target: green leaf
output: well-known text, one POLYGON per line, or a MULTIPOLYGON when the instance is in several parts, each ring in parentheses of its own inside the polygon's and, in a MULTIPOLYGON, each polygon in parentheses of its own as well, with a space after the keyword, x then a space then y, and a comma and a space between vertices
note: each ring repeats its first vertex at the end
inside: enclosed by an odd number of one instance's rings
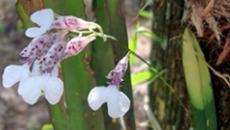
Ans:
POLYGON ((198 42, 195 36, 189 29, 185 29, 185 31, 183 35, 183 63, 186 82, 189 95, 192 107, 192 112, 193 120, 195 127, 196 130, 215 130, 217 129, 215 105, 212 88, 210 76, 207 64, 206 64, 204 56, 201 50, 198 42))
MULTIPOLYGON (((136 30, 132 38, 130 38, 129 43, 129 49, 133 51, 137 50, 136 49, 137 43, 137 41, 139 37, 139 32, 137 31, 136 30)), ((137 58, 135 56, 131 54, 129 57, 130 66, 131 64, 132 66, 135 62, 135 58, 137 58)), ((139 27, 138 23, 136 26, 138 26, 135 28, 139 28, 139 27)))
POLYGON ((149 70, 145 70, 145 71, 134 73, 131 75, 131 79, 132 85, 133 87, 144 82, 148 81, 152 82, 157 78, 162 75, 165 71, 165 70, 160 71, 162 72, 156 72, 149 70))
POLYGON ((53 125, 51 124, 45 124, 42 128, 41 130, 54 130, 53 125))
POLYGON ((156 33, 152 32, 146 28, 144 27, 139 27, 137 30, 137 31, 139 34, 143 34, 145 36, 152 38, 154 44, 155 42, 160 44, 161 48, 165 50, 167 46, 167 43, 166 38, 158 36, 156 33))
POLYGON ((140 12, 139 10, 139 15, 146 18, 151 19, 152 17, 152 11, 141 10, 140 12))

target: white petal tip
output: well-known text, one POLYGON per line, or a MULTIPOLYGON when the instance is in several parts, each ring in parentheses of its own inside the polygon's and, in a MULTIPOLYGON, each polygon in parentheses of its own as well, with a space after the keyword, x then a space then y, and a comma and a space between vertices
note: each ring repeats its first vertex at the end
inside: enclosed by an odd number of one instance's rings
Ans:
POLYGON ((64 86, 62 80, 56 77, 49 77, 49 79, 47 81, 44 92, 45 92, 45 96, 48 102, 52 105, 53 105, 57 104, 60 100, 63 94, 64 90, 64 86))
POLYGON ((26 103, 30 105, 34 105, 37 101, 38 100, 29 100, 25 97, 23 97, 23 99, 26 103))
POLYGON ((31 77, 24 80, 20 82, 18 90, 19 95, 21 95, 22 96, 24 101, 29 104, 31 105, 35 104, 38 100, 42 93, 43 85, 43 80, 42 78, 38 76, 33 76, 35 77, 31 77))
POLYGON ((128 111, 130 107, 130 101, 128 97, 122 92, 120 92, 117 88, 111 91, 114 91, 110 94, 111 96, 109 100, 107 106, 108 104, 108 113, 110 117, 115 118, 119 118, 124 116, 128 111))
POLYGON ((21 74, 20 73, 22 67, 18 65, 10 65, 8 66, 4 69, 4 71, 2 77, 2 81, 3 87, 8 88, 12 87, 13 85, 17 83, 20 79, 21 74))
POLYGON ((102 105, 102 104, 106 102, 107 98, 107 88, 105 87, 96 87, 92 89, 89 94, 87 100, 90 108, 95 111, 99 109, 102 105))
POLYGON ((46 32, 46 30, 42 28, 34 27, 30 27, 32 28, 28 28, 25 33, 26 36, 30 38, 34 38, 40 36, 44 33, 46 32))

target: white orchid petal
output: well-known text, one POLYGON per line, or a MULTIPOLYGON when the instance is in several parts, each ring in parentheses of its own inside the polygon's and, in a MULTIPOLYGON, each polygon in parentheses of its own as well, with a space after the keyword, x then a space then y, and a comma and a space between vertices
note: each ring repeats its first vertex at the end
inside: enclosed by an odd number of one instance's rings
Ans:
POLYGON ((26 103, 31 104, 31 105, 36 103, 39 97, 41 96, 44 85, 44 80, 39 76, 35 76, 30 78, 29 78, 22 81, 19 86, 18 92, 23 98, 26 103))
POLYGON ((64 90, 63 91, 64 87, 63 89, 63 84, 62 80, 58 79, 60 78, 47 76, 46 79, 47 79, 45 88, 44 90, 45 96, 49 103, 53 105, 58 103, 61 98, 62 95, 64 90))
POLYGON ((107 93, 107 87, 97 87, 93 88, 90 92, 88 96, 88 103, 91 109, 96 110, 98 110, 101 106, 101 105, 107 101, 109 95, 107 93))
POLYGON ((2 79, 3 85, 6 88, 12 87, 15 84, 21 80, 22 80, 28 77, 30 73, 29 70, 29 66, 25 64, 23 65, 10 65, 6 67, 3 73, 2 79))
POLYGON ((58 77, 59 72, 58 65, 55 65, 51 73, 51 76, 58 77))
POLYGON ((32 21, 42 27, 49 28, 52 23, 54 20, 54 13, 52 9, 41 9, 43 10, 39 10, 33 13, 30 18, 32 21))
POLYGON ((38 37, 39 36, 46 32, 47 30, 42 28, 34 27, 30 27, 32 28, 28 28, 25 33, 26 36, 30 38, 38 37))
POLYGON ((19 83, 18 92, 19 95, 26 95, 24 94, 29 93, 33 88, 37 89, 35 88, 40 88, 42 91, 44 87, 44 79, 40 77, 42 76, 32 76, 34 77, 30 77, 24 80, 19 83), (31 83, 32 82, 34 82, 34 85, 32 84, 31 86, 27 85, 31 83), (32 87, 35 85, 36 86, 40 86, 38 87, 32 87))
POLYGON ((125 115, 125 113, 129 110, 130 106, 130 101, 128 97, 122 92, 121 92, 114 86, 110 86, 107 88, 111 90, 107 91, 109 92, 108 94, 109 96, 110 94, 109 99, 107 103, 108 109, 108 113, 110 117, 115 118, 119 118, 125 115))
POLYGON ((39 69, 40 65, 38 60, 35 60, 33 64, 31 75, 32 76, 40 76, 41 75, 40 68, 39 69))

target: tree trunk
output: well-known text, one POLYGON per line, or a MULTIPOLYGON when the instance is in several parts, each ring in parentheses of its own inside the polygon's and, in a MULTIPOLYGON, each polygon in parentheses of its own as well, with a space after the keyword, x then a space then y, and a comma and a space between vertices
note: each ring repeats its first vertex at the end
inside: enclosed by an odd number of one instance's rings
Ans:
POLYGON ((151 58, 151 63, 159 70, 166 70, 166 72, 161 79, 159 78, 149 85, 150 105, 161 126, 163 130, 170 130, 174 129, 179 130, 183 130, 188 129, 191 124, 191 120, 189 114, 182 104, 187 104, 188 99, 186 91, 183 69, 182 63, 181 48, 181 39, 183 26, 181 22, 182 19, 184 2, 183 0, 154 0, 153 14, 153 32, 157 34, 162 40, 154 41, 153 42, 151 58), (168 86, 162 79, 164 78, 168 84, 168 86))

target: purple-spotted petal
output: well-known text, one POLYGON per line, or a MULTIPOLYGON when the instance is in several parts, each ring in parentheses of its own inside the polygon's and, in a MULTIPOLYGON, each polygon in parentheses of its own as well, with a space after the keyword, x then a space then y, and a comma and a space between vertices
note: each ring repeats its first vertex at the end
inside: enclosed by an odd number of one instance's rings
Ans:
POLYGON ((51 26, 52 29, 64 29, 75 30, 73 29, 78 30, 82 30, 87 29, 91 30, 96 28, 97 27, 95 23, 83 20, 83 19, 72 16, 61 16, 57 18, 58 19, 54 21, 51 26))
POLYGON ((96 39, 96 37, 92 35, 88 35, 90 36, 81 37, 77 37, 70 40, 67 44, 64 52, 65 58, 67 58, 71 56, 77 55, 79 53, 91 42, 96 39))
POLYGON ((107 76, 107 78, 111 80, 110 84, 115 85, 119 85, 123 80, 123 78, 125 74, 128 67, 128 61, 129 53, 121 59, 113 70, 111 70, 107 76))
POLYGON ((36 58, 38 59, 43 55, 46 53, 47 53, 48 50, 52 44, 52 38, 51 40, 50 35, 46 34, 48 35, 43 35, 33 39, 29 44, 29 45, 24 48, 21 52, 20 55, 22 59, 22 62, 25 63, 32 63, 36 58))
POLYGON ((40 58, 39 62, 40 66, 40 69, 42 73, 51 73, 55 65, 60 62, 60 61, 63 57, 64 53, 64 46, 63 41, 58 41, 56 42, 55 42, 44 56, 40 58))

